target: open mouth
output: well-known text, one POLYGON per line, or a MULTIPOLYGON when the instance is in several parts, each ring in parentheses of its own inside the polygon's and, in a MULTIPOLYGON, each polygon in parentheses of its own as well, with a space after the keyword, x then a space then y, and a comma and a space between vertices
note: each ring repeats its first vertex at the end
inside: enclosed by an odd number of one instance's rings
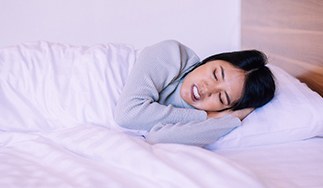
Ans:
POLYGON ((200 99, 201 97, 199 93, 198 88, 196 85, 193 85, 192 90, 192 95, 193 101, 196 101, 200 99))

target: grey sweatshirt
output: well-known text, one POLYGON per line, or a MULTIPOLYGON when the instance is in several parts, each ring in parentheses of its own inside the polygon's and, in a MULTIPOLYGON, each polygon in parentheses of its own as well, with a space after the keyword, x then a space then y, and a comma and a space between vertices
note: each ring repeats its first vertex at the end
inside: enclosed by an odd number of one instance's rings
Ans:
POLYGON ((147 141, 151 143, 176 143, 203 146, 213 143, 218 139, 228 133, 241 124, 240 120, 236 117, 228 116, 221 118, 213 118, 207 119, 207 112, 195 109, 186 103, 180 96, 180 87, 184 78, 185 74, 195 67, 199 64, 199 58, 192 50, 176 41, 168 40, 143 49, 140 53, 123 89, 122 93, 117 104, 115 114, 115 121, 122 127, 130 129, 143 130, 150 131, 145 136, 147 141))

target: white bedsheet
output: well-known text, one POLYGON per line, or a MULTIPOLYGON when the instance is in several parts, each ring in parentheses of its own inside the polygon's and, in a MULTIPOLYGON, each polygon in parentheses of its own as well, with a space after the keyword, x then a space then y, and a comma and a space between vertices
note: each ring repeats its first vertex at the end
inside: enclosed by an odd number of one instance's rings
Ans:
POLYGON ((55 129, 59 127, 70 127, 83 122, 98 124, 110 127, 114 125, 113 117, 113 109, 121 91, 128 74, 135 61, 136 55, 136 51, 130 46, 119 44, 100 44, 89 47, 75 46, 39 41, 41 42, 26 43, 6 48, 0 50, 0 99, 1 103, 0 110, 1 130, 44 130, 55 129))
POLYGON ((272 145, 231 150, 219 150, 214 152, 245 167, 255 173, 258 177, 264 181, 266 187, 273 188, 323 188, 323 138, 315 138, 311 139, 283 144, 272 145))
POLYGON ((92 125, 84 125, 73 128, 62 129, 45 133, 29 133, 9 132, 1 133, 0 138, 1 145, 0 158, 1 162, 0 167, 0 187, 114 187, 218 187, 262 187, 262 184, 254 174, 230 161, 209 151, 196 147, 176 145, 159 145, 151 146, 136 137, 131 137, 123 133, 92 125))
POLYGON ((89 47, 72 46, 45 42, 37 42, 0 49, 0 187, 65 187, 160 187, 243 187, 254 188, 263 187, 263 182, 252 172, 210 151, 191 146, 164 144, 152 146, 146 143, 138 136, 131 136, 120 131, 113 120, 113 109, 124 84, 125 80, 135 61, 137 52, 131 47, 124 45, 108 44, 89 47))

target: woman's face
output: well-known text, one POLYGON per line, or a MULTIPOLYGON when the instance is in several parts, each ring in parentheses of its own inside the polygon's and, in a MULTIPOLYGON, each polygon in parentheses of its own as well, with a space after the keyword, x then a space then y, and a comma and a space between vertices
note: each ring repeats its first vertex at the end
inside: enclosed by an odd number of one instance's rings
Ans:
POLYGON ((242 95, 244 85, 245 77, 245 71, 235 67, 228 62, 221 60, 215 60, 206 63, 198 67, 191 72, 185 77, 182 85, 180 90, 180 94, 184 101, 196 108, 202 110, 211 112, 218 111, 231 107, 235 102, 239 100, 242 95))

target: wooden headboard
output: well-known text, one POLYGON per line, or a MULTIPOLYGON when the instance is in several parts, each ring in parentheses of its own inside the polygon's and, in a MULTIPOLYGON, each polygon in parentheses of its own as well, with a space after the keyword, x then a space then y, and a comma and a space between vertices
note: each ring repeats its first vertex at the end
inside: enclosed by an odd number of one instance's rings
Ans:
POLYGON ((308 85, 309 87, 323 96, 323 0, 241 0, 241 8, 242 18, 241 23, 241 40, 242 49, 257 49, 261 50, 267 54, 269 62, 279 66, 308 85))

